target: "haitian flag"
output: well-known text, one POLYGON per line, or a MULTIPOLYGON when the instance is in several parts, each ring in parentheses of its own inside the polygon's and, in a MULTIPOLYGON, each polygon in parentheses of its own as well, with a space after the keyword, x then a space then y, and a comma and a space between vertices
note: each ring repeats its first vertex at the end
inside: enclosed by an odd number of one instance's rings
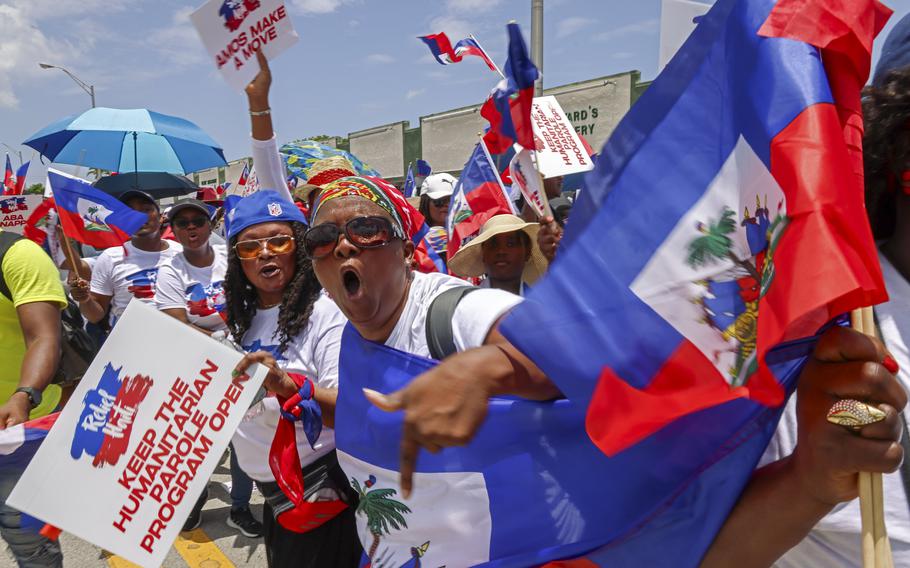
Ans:
POLYGON ((572 403, 587 409, 586 433, 611 461, 638 455, 630 464, 635 480, 624 488, 635 502, 662 495, 663 508, 645 516, 630 514, 627 537, 587 556, 593 564, 695 565, 734 504, 772 434, 780 408, 794 384, 774 363, 788 348, 809 342, 827 321, 853 309, 887 300, 863 203, 860 91, 868 76, 872 42, 891 12, 874 0, 834 3, 817 0, 720 0, 711 8, 680 51, 612 133, 574 208, 557 259, 526 300, 503 323, 501 331, 553 379, 572 403))
POLYGON ((61 225, 66 236, 99 249, 122 245, 148 221, 148 215, 134 210, 113 197, 79 179, 54 170, 49 170, 48 175, 61 225))
POLYGON ((15 177, 16 182, 15 183, 14 194, 21 195, 23 192, 26 180, 28 170, 30 163, 30 161, 21 165, 16 172, 15 177))
POLYGON ((409 164, 402 192, 406 198, 412 197, 416 187, 416 183, 413 172, 411 164, 409 164))
MULTIPOLYGON (((364 550, 371 566, 536 566, 550 561, 576 556, 624 537, 634 526, 661 512, 672 495, 685 484, 684 468, 675 462, 678 450, 667 451, 657 468, 650 452, 667 449, 667 440, 649 442, 613 458, 606 457, 584 433, 585 407, 569 400, 544 403, 515 399, 490 399, 486 421, 472 441, 464 447, 446 448, 435 454, 421 453, 417 461, 413 492, 408 500, 402 499, 399 481, 399 450, 403 413, 386 413, 371 405, 360 389, 367 388, 387 393, 396 391, 437 363, 366 340, 349 324, 342 338, 335 431, 338 460, 360 499, 354 515, 364 550), (654 470, 642 486, 640 466, 646 459, 654 470)), ((612 566, 694 566, 714 538, 714 527, 709 527, 700 534, 690 535, 675 548, 653 547, 641 562, 630 556, 612 566)), ((719 495, 739 490, 735 483, 724 483, 724 475, 740 457, 716 449, 728 434, 700 428, 688 430, 695 437, 685 442, 694 451, 711 452, 714 459, 703 464, 719 495)), ((764 408, 769 419, 743 425, 742 438, 764 439, 773 432, 779 410, 764 408)), ((785 358, 774 370, 790 380, 795 379, 799 367, 785 358)), ((736 408, 719 417, 735 416, 736 408)), ((761 455, 764 445, 751 450, 761 455)))
MULTIPOLYGON (((0 431, 0 470, 15 470, 24 471, 26 467, 46 437, 59 415, 58 412, 1 430, 0 431)), ((21 512, 21 527, 38 533, 46 523, 21 512)))
POLYGON ((490 129, 484 136, 484 140, 491 153, 500 154, 506 151, 515 143, 525 148, 535 149, 532 125, 530 116, 534 93, 534 84, 539 76, 538 71, 528 55, 525 43, 518 24, 512 22, 507 27, 509 38, 508 56, 503 71, 504 77, 493 90, 490 96, 481 108, 480 114, 490 122, 490 129))
POLYGON ((4 174, 3 187, 3 194, 12 194, 15 190, 15 177, 14 177, 9 155, 7 154, 4 174))
POLYGON ((417 167, 417 176, 427 177, 432 174, 432 168, 430 164, 424 160, 418 159, 416 163, 417 167))
POLYGON ((465 55, 471 55, 479 57, 484 60, 490 70, 494 71, 498 71, 495 65, 489 56, 473 36, 461 40, 453 47, 448 37, 444 32, 424 36, 418 36, 419 39, 428 46, 437 62, 443 65, 461 62, 465 55))
POLYGON ((461 174, 452 194, 447 223, 449 237, 447 257, 452 258, 461 246, 476 235, 488 219, 497 214, 517 214, 499 177, 495 166, 482 140, 476 145, 461 174))

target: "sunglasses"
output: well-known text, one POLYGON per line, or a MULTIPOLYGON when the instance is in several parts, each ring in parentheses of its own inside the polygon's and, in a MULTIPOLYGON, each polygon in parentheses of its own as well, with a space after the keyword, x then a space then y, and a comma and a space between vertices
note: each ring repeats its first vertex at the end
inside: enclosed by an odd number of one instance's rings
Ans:
POLYGON ((184 218, 175 219, 173 222, 173 226, 178 229, 197 228, 203 227, 209 222, 209 218, 204 216, 198 216, 190 219, 184 218))
POLYGON ((435 207, 440 208, 447 207, 450 203, 450 197, 444 197, 437 199, 432 199, 431 202, 435 207))
POLYGON ((343 233, 347 240, 359 249, 368 249, 381 247, 387 244, 394 238, 404 238, 388 218, 377 216, 365 216, 351 219, 342 228, 330 223, 320 224, 309 229, 305 234, 305 250, 310 257, 316 259, 326 257, 334 251, 340 237, 343 233))
POLYGON ((248 260, 257 258, 263 249, 267 249, 271 254, 278 255, 282 255, 290 253, 295 250, 295 242, 294 237, 287 235, 278 235, 270 237, 259 239, 240 241, 234 245, 234 249, 238 257, 242 260, 248 260))

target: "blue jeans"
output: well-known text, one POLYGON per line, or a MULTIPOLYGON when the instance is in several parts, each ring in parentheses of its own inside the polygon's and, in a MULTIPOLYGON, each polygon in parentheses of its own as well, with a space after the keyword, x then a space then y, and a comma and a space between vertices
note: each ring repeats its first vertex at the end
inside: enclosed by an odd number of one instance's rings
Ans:
POLYGON ((18 511, 7 506, 6 501, 24 470, 25 464, 20 468, 14 467, 6 467, 0 470, 0 535, 12 552, 20 568, 63 568, 63 557, 59 542, 50 540, 40 535, 33 529, 27 529, 21 528, 21 515, 18 511))
POLYGON ((250 501, 253 487, 253 481, 239 466, 233 446, 231 444, 230 449, 230 471, 232 482, 230 494, 232 505, 232 510, 249 508, 250 501))

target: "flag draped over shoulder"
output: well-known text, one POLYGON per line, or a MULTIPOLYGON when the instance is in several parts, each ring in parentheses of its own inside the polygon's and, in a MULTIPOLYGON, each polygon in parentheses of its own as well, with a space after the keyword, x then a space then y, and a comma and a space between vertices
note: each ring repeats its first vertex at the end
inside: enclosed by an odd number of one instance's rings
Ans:
MULTIPOLYGON (((621 538, 633 527, 661 511, 668 499, 684 485, 685 467, 675 462, 672 451, 643 485, 638 466, 660 442, 644 444, 609 459, 585 436, 583 407, 567 399, 547 404, 521 400, 492 399, 484 425, 470 445, 419 455, 411 499, 401 499, 398 468, 402 423, 402 413, 387 414, 372 406, 362 394, 362 387, 392 393, 436 363, 365 340, 349 325, 343 336, 339 373, 340 389, 337 403, 335 432, 340 464, 361 496, 355 519, 372 566, 402 566, 415 557, 425 566, 530 566, 581 554, 621 538)), ((712 540, 716 525, 698 534, 687 536, 673 556, 661 556, 659 546, 651 552, 651 562, 636 563, 642 566, 693 566, 712 540)), ((754 422, 732 407, 714 415, 715 420, 734 419, 743 438, 756 439, 772 431, 777 410, 760 408, 769 419, 754 422)), ((718 448, 728 439, 727 431, 699 430, 691 444, 700 448, 718 448)), ((732 455, 720 450, 704 466, 709 472, 721 472, 743 460, 742 454, 732 455)), ((735 493, 740 488, 723 480, 711 487, 721 493, 735 493)), ((796 365, 789 362, 776 369, 782 376, 795 377, 796 365)), ((752 444, 748 467, 753 467, 764 447, 752 444)))
POLYGON ((107 248, 121 245, 145 224, 149 216, 134 210, 118 200, 82 180, 49 169, 48 175, 61 225, 66 235, 82 243, 98 248, 107 248))

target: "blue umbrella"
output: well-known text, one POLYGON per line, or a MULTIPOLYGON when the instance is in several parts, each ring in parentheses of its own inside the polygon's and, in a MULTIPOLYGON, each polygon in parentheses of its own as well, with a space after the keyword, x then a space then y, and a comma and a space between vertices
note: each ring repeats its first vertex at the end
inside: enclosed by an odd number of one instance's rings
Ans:
POLYGON ((184 119, 143 109, 116 109, 97 107, 79 114, 66 117, 44 128, 22 143, 31 147, 53 162, 98 168, 117 172, 134 171, 153 171, 183 174, 226 164, 222 148, 195 124, 184 119))

